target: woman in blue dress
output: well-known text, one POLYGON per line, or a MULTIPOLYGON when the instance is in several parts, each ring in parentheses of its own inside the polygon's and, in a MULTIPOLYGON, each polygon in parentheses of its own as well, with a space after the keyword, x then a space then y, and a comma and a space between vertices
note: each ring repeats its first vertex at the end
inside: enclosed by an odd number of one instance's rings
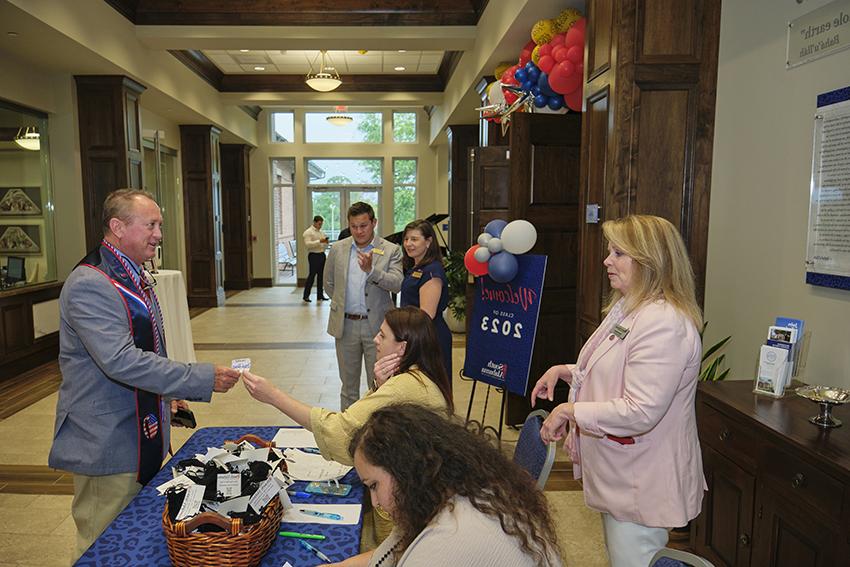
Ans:
POLYGON ((433 227, 427 220, 415 220, 407 225, 404 230, 403 239, 405 277, 401 289, 401 306, 415 306, 426 312, 433 321, 437 334, 450 385, 452 381, 452 338, 451 333, 443 317, 443 312, 449 301, 448 287, 440 250, 433 227))

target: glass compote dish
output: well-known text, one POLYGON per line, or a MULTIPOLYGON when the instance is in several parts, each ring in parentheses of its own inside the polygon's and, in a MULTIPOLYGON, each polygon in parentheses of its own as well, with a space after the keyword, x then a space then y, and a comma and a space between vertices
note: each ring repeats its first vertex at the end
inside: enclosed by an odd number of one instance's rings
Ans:
POLYGON ((819 414, 810 418, 809 421, 814 424, 824 428, 840 427, 843 423, 831 415, 832 406, 850 403, 850 390, 823 386, 804 386, 797 389, 797 394, 803 397, 819 404, 819 414))

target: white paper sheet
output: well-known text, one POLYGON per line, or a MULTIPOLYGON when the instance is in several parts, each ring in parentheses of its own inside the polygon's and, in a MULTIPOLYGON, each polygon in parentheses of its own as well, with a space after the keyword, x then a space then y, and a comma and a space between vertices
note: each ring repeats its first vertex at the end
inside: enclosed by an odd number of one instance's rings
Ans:
POLYGON ((160 496, 164 495, 169 488, 178 486, 189 487, 197 484, 185 475, 179 475, 179 476, 162 484, 157 487, 157 490, 160 496))
POLYGON ((250 500, 250 496, 243 496, 212 505, 214 504, 208 504, 208 506, 216 511, 224 517, 229 518, 228 514, 231 512, 241 513, 246 511, 250 500))
POLYGON ((282 522, 348 525, 356 524, 360 518, 362 506, 358 504, 299 504, 285 510, 282 522), (342 515, 342 520, 333 520, 304 514, 298 511, 299 508, 312 510, 318 512, 342 515))
POLYGON ((279 492, 280 488, 277 482, 273 478, 269 478, 261 484, 256 492, 252 496, 249 502, 249 506, 258 513, 262 513, 262 508, 279 492))
POLYGON ((295 448, 308 447, 319 448, 312 432, 302 428, 280 428, 273 438, 276 447, 285 448, 295 448))
POLYGON ((183 503, 177 515, 176 520, 179 521, 195 516, 199 510, 204 496, 205 488, 203 485, 192 485, 187 489, 183 503))
POLYGON ((261 448, 244 451, 240 452, 240 459, 244 459, 249 462, 256 461, 261 461, 265 462, 268 460, 269 448, 261 448))
POLYGON ((294 480, 317 481, 327 481, 335 479, 338 480, 345 476, 353 467, 341 464, 334 461, 327 461, 321 455, 317 455, 306 453, 297 449, 287 449, 284 453, 286 460, 288 469, 288 473, 294 480))
POLYGON ((224 498, 238 497, 241 493, 241 474, 231 473, 233 474, 217 474, 217 492, 221 494, 224 498))

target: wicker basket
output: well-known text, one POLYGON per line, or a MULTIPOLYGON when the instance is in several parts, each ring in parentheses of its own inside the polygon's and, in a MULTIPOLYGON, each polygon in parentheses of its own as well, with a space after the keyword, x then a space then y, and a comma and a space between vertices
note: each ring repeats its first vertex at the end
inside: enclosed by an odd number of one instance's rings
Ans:
MULTIPOLYGON (((244 528, 241 518, 228 519, 212 512, 201 513, 187 521, 170 522, 167 501, 163 513, 163 530, 166 538, 170 560, 175 567, 253 567, 259 564, 261 560, 277 536, 283 513, 283 509, 278 497, 274 497, 264 509, 260 522, 244 528), (223 528, 225 532, 192 533, 198 526, 212 524, 223 528)), ((264 447, 275 445, 252 435, 245 435, 235 443, 245 440, 264 447)))

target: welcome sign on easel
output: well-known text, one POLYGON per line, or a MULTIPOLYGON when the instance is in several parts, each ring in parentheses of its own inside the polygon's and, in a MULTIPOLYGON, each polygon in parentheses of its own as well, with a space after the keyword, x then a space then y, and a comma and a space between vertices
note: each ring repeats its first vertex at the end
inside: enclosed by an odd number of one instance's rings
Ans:
POLYGON ((524 254, 517 256, 519 270, 515 279, 506 283, 497 283, 487 275, 475 278, 475 295, 467 342, 463 375, 498 387, 506 388, 509 392, 524 396, 526 392, 535 340, 547 260, 546 256, 524 254))

